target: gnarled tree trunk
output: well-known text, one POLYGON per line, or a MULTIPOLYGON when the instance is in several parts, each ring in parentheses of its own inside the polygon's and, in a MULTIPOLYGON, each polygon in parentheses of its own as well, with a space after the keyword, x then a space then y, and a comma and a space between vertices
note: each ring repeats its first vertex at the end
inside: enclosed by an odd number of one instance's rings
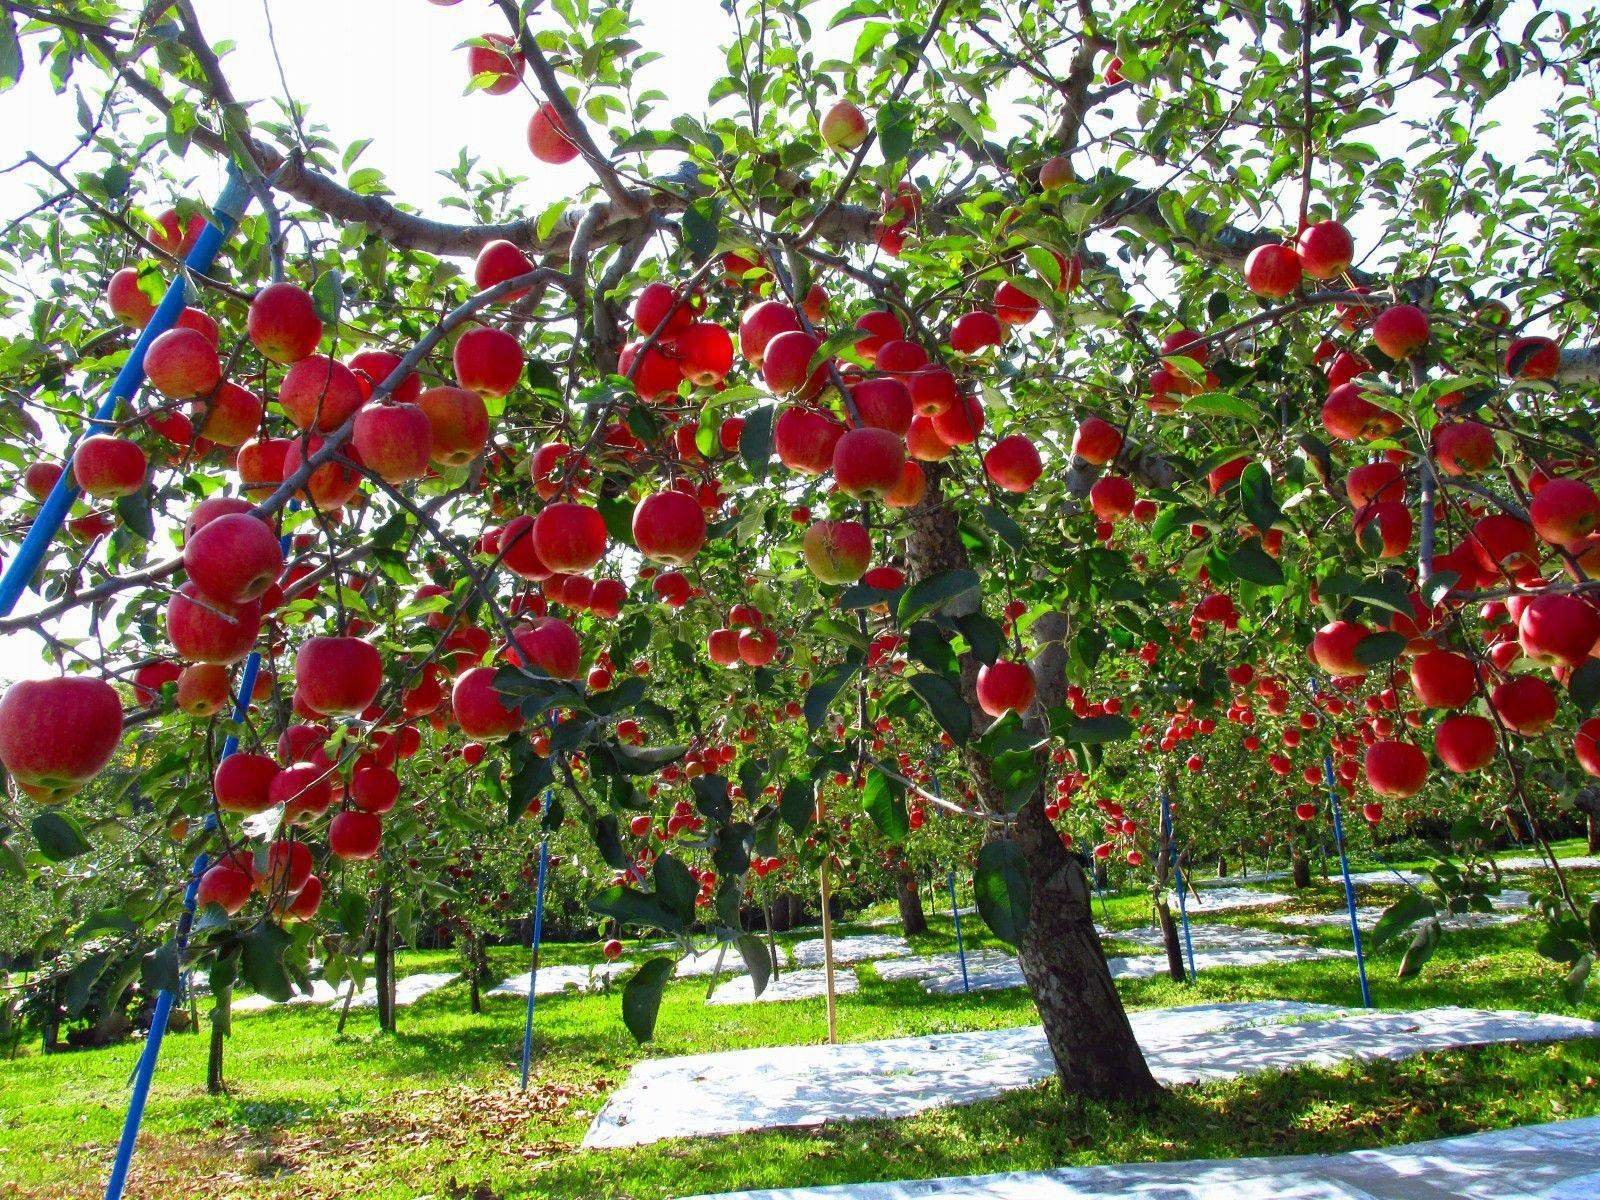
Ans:
POLYGON ((211 1024, 207 1066, 206 1089, 209 1094, 220 1094, 224 1089, 223 1070, 225 1039, 230 1031, 232 986, 225 986, 218 989, 214 997, 214 1005, 210 1018, 211 1024))
POLYGON ((1296 849, 1292 851, 1291 862, 1291 879, 1293 886, 1297 889, 1303 889, 1311 886, 1311 870, 1309 860, 1302 850, 1296 849))
MULTIPOLYGON (((1045 815, 1043 788, 1028 799, 1016 814, 1010 835, 1022 851, 1029 892, 1029 921, 1018 947, 1019 961, 1040 1017, 1065 1092, 1095 1099, 1148 1102, 1162 1091, 1147 1066, 1113 982, 1093 920, 1089 881, 1045 815)), ((923 502, 908 512, 907 563, 913 581, 971 565, 953 513, 942 501, 942 474, 935 464, 927 471, 928 487, 923 502)), ((1038 690, 1038 706, 1029 719, 1042 733, 1041 711, 1065 702, 1066 617, 1051 612, 1034 623, 1041 649, 1033 664, 1038 690)), ((1005 811, 984 759, 969 747, 963 754, 983 804, 992 812, 1005 811)), ((975 683, 980 661, 970 652, 961 657, 961 689, 977 730, 989 722, 976 700, 975 683)), ((993 827, 988 837, 1007 837, 1001 826, 993 827)))
POLYGON ((927 919, 922 904, 917 878, 909 862, 902 856, 897 854, 895 868, 896 895, 904 936, 909 937, 926 933, 928 928, 927 919))

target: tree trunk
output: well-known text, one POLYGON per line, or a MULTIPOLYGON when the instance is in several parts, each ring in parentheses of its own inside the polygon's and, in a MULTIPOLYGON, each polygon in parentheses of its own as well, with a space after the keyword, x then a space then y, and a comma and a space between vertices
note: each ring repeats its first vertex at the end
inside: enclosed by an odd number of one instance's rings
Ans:
POLYGON ((896 875, 896 888, 898 905, 904 936, 911 937, 926 933, 928 928, 928 922, 923 908, 917 879, 911 865, 903 857, 898 860, 896 875))
POLYGON ((1177 982, 1184 982, 1187 977, 1183 952, 1178 927, 1172 916, 1170 906, 1163 895, 1156 900, 1156 909, 1171 978, 1177 982))
POLYGON ((1600 854, 1600 819, 1593 814, 1589 814, 1587 818, 1587 852, 1591 855, 1600 854))
POLYGON ((1298 848, 1292 852, 1291 863, 1291 877, 1293 886, 1297 889, 1303 889, 1311 886, 1311 872, 1309 858, 1298 848))
MULTIPOLYGON (((1028 888, 1028 925, 1018 944, 1019 961, 1039 1014, 1065 1092, 1101 1100, 1149 1102, 1162 1092, 1145 1062, 1108 969, 1093 919, 1088 879, 1044 814, 1043 792, 1048 785, 1048 751, 1037 755, 1046 781, 1018 810, 1010 833, 1022 853, 1028 888)), ((926 495, 908 514, 907 564, 912 582, 971 565, 953 513, 941 500, 942 470, 930 463, 926 495)), ((1061 613, 1046 613, 1033 624, 1033 635, 1041 648, 1032 665, 1038 688, 1038 702, 1029 719, 1031 729, 1044 732, 1039 713, 1065 702, 1067 618, 1061 613)), ((983 758, 969 748, 964 757, 985 807, 998 814, 1006 807, 983 758)), ((977 731, 989 722, 976 700, 977 656, 968 651, 960 660, 960 687, 977 731)), ((1007 836, 1002 825, 989 828, 989 838, 1007 836)), ((975 598, 965 610, 967 614, 980 607, 975 598)), ((951 606, 949 616, 965 615, 951 606)))
POLYGON ((219 1094, 224 1090, 223 1069, 225 1037, 230 1033, 232 986, 219 988, 214 998, 214 1004, 210 1019, 211 1023, 206 1080, 207 1093, 214 1095, 219 1094))
POLYGON ((392 948, 393 930, 390 890, 387 883, 381 887, 375 941, 375 979, 377 1012, 380 1030, 395 1033, 392 948))

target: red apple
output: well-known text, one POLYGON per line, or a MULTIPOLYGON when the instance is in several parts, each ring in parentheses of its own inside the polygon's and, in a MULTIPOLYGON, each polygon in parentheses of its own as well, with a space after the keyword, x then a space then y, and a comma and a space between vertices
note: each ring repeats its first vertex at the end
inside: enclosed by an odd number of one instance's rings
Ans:
POLYGON ((197 589, 207 599, 226 606, 259 599, 276 582, 282 571, 284 560, 278 537, 264 521, 247 513, 229 513, 208 521, 187 540, 183 552, 184 568, 197 589))
POLYGON ((254 346, 270 361, 285 365, 293 364, 315 353, 323 332, 323 326, 310 293, 289 282, 274 282, 261 289, 250 303, 247 319, 247 335, 254 346))
POLYGON ((110 760, 121 738, 123 714, 121 701, 114 687, 102 680, 79 676, 16 682, 0 698, 0 761, 21 789, 41 803, 56 803, 81 790, 110 760))

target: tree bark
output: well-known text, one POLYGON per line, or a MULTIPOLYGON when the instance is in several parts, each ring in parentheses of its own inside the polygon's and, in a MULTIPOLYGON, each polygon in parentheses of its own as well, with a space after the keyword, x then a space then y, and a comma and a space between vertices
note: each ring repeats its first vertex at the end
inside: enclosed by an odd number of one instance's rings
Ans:
POLYGON ((1600 854, 1600 819, 1590 813, 1587 817, 1587 852, 1591 855, 1600 854))
MULTIPOLYGON (((1089 881, 1045 815, 1042 787, 1016 813, 1010 835, 1022 852, 1029 891, 1029 921, 1018 947, 1019 961, 1041 1020, 1065 1092, 1099 1100, 1149 1102, 1162 1093, 1143 1057, 1111 977, 1093 921, 1089 881)), ((926 497, 908 514, 907 563, 912 581, 971 566, 954 514, 942 501, 942 473, 935 463, 929 471, 926 497)), ((1066 617, 1048 612, 1033 624, 1041 648, 1032 665, 1038 687, 1038 705, 1030 716, 1031 727, 1042 733, 1041 711, 1065 702, 1066 617)), ((963 754, 982 803, 993 813, 1006 809, 982 756, 968 748, 963 754)), ((975 685, 980 662, 970 651, 960 658, 961 690, 978 731, 989 722, 976 700, 975 685)), ((1004 826, 991 825, 988 838, 1008 837, 1004 826)), ((1041 751, 1040 760, 1047 773, 1048 753, 1041 751)))
POLYGON ((1169 904, 1163 895, 1156 900, 1156 911, 1163 938, 1163 943, 1168 963, 1169 976, 1175 981, 1182 983, 1187 977, 1183 952, 1177 925, 1173 918, 1169 904))
POLYGON ((212 1013, 206 1077, 206 1087, 208 1094, 216 1095, 224 1091, 223 1068, 225 1039, 231 1025, 231 1002, 233 988, 229 986, 220 988, 215 995, 212 1013))
POLYGON ((377 1012, 380 1029, 385 1032, 395 1033, 393 977, 393 925, 390 889, 387 883, 381 887, 375 941, 375 979, 377 1012))
POLYGON ((926 933, 928 928, 928 922, 922 905, 919 887, 914 871, 907 860, 897 856, 896 875, 896 888, 899 911, 905 937, 910 937, 926 933))
POLYGON ((1303 889, 1311 886, 1311 872, 1309 860, 1302 850, 1296 849, 1292 852, 1291 861, 1291 879, 1293 886, 1297 889, 1303 889))

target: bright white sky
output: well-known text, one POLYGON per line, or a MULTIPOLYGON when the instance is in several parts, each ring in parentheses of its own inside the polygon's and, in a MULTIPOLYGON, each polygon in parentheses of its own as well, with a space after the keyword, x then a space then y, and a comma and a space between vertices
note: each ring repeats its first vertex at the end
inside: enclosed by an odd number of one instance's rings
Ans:
MULTIPOLYGON (((435 172, 455 161, 462 146, 485 163, 530 176, 517 197, 531 213, 582 186, 588 177, 581 161, 553 168, 533 161, 524 141, 530 102, 526 92, 500 97, 464 92, 467 76, 462 40, 505 27, 499 13, 482 0, 446 7, 419 0, 269 0, 287 85, 341 146, 361 136, 373 139, 360 165, 380 167, 394 193, 433 215, 449 216, 435 204, 450 188, 435 172)), ((656 88, 667 94, 660 124, 673 112, 703 113, 707 88, 726 71, 720 50, 731 22, 717 0, 641 0, 635 8, 646 21, 638 40, 665 56, 643 71, 639 89, 656 88)), ((261 0, 196 0, 196 7, 211 42, 232 41, 238 48, 223 60, 239 99, 264 102, 253 109, 258 119, 278 117, 272 99, 284 93, 267 39, 267 22, 261 0)), ((9 165, 25 148, 52 160, 70 149, 78 132, 73 98, 54 95, 28 44, 29 61, 21 85, 0 97, 0 128, 27 132, 0 155, 0 165, 9 165)), ((1501 98, 1494 110, 1503 127, 1482 138, 1484 147, 1514 162, 1528 151, 1527 129, 1551 93, 1531 79, 1501 98)), ((0 680, 45 675, 36 638, 25 636, 0 639, 0 680)), ((0 220, 31 205, 38 173, 0 176, 0 220)), ((214 198, 221 185, 223 167, 198 149, 188 156, 200 197, 214 198)), ((1399 153, 1411 136, 1393 120, 1364 134, 1385 153, 1399 153)), ((858 25, 822 37, 817 57, 848 50, 858 25)), ((1516 30, 1531 10, 1520 3, 1505 26, 1516 30)), ((1413 103, 1429 102, 1419 87, 1409 94, 1413 103)))

